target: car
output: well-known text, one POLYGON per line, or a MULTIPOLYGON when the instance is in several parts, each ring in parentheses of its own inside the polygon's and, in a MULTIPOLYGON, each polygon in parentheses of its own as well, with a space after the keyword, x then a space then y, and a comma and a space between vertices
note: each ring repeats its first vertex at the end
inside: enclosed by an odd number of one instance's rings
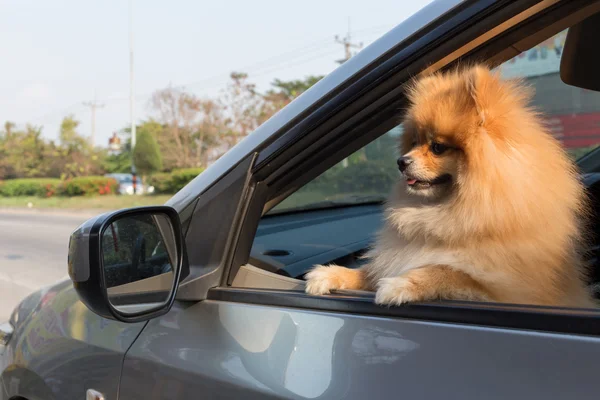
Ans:
MULTIPOLYGON (((600 312, 595 309, 572 309, 513 304, 441 301, 390 307, 375 305, 373 292, 339 291, 321 297, 304 294, 304 273, 314 265, 334 262, 347 266, 359 266, 382 221, 383 200, 397 175, 393 143, 402 132, 400 113, 407 100, 402 85, 417 75, 476 60, 488 62, 505 73, 522 75, 539 90, 534 102, 548 113, 554 132, 568 149, 588 149, 577 162, 596 211, 600 205, 600 149, 600 129, 593 124, 574 126, 563 121, 600 110, 600 61, 594 46, 600 35, 600 2, 583 0, 462 1, 436 0, 351 58, 272 117, 161 206, 124 209, 93 217, 74 232, 69 241, 68 279, 32 294, 16 307, 9 320, 0 326, 0 400, 69 399, 191 399, 195 398, 276 399, 454 398, 464 399, 597 399, 600 387, 596 369, 600 358, 600 312)), ((600 218, 594 216, 589 261, 593 268, 589 284, 600 283, 598 259, 600 218)))
MULTIPOLYGON (((125 194, 130 195, 134 195, 133 180, 133 175, 126 173, 114 173, 110 174, 106 174, 105 176, 110 178, 114 178, 118 183, 118 194, 124 195, 125 194)), ((138 176, 137 180, 135 194, 142 194, 146 193, 150 194, 154 192, 154 187, 150 186, 146 187, 141 181, 138 176)))

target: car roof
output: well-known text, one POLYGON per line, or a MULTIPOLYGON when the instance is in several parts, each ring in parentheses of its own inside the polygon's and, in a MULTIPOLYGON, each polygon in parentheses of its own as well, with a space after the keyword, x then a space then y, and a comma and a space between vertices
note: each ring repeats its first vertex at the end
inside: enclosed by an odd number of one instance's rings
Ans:
POLYGON ((349 60, 338 67, 277 113, 237 144, 208 168, 172 197, 166 204, 180 211, 184 208, 209 186, 251 153, 261 147, 264 142, 273 140, 283 133, 286 125, 306 111, 323 98, 384 55, 430 23, 438 19, 465 0, 435 0, 402 22, 390 31, 365 48, 349 60))

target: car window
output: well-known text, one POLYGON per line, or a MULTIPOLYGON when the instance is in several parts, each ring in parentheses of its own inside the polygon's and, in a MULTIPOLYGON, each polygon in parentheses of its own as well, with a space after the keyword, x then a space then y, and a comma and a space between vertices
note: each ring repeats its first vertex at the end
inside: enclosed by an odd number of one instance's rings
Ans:
MULTIPOLYGON (((600 93, 567 85, 561 81, 559 72, 561 56, 567 29, 502 64, 498 69, 503 77, 521 79, 536 89, 532 104, 545 115, 545 121, 553 135, 560 141, 573 159, 577 160, 600 145, 600 93)), ((269 211, 270 215, 302 210, 313 210, 342 205, 354 205, 384 200, 388 194, 393 181, 397 175, 395 165, 398 155, 396 151, 396 140, 403 131, 400 125, 331 168, 287 198, 269 211)))
MULTIPOLYGON (((404 131, 400 124, 338 163, 289 196, 266 214, 260 222, 254 241, 250 264, 294 278, 301 278, 315 264, 336 263, 356 268, 366 261, 361 257, 372 243, 382 222, 381 205, 387 198, 399 174, 396 161, 399 156, 397 142, 404 131)), ((600 93, 570 86, 562 82, 560 75, 560 60, 567 31, 565 30, 500 65, 497 69, 503 77, 520 79, 535 89, 532 105, 542 114, 551 134, 555 136, 574 160, 590 152, 600 144, 600 93)))
POLYGON ((394 166, 398 157, 397 144, 399 138, 402 133, 402 126, 398 125, 377 139, 340 162, 294 193, 269 211, 269 215, 291 212, 313 210, 339 206, 381 202, 386 199, 394 181, 399 175, 398 171, 394 166))
POLYGON ((560 60, 567 33, 566 29, 529 50, 522 53, 501 65, 499 69, 502 75, 507 78, 519 78, 530 84, 535 90, 533 105, 545 115, 545 120, 552 133, 563 145, 573 159, 578 159, 600 145, 600 93, 567 85, 560 79, 560 60))

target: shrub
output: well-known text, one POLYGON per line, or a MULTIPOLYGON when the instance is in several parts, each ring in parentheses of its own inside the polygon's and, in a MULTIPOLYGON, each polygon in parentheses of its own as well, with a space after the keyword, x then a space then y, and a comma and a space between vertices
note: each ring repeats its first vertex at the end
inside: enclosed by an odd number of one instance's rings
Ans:
POLYGON ((118 182, 113 178, 98 176, 86 176, 84 177, 77 177, 66 180, 61 183, 59 189, 59 194, 66 196, 89 196, 114 194, 117 192, 118 182))
POLYGON ((204 170, 200 168, 189 168, 185 169, 175 170, 170 173, 161 173, 150 176, 148 180, 148 184, 154 187, 154 193, 159 194, 174 194, 182 188, 204 170))
POLYGON ((158 173, 150 176, 147 181, 149 185, 154 187, 154 193, 159 194, 166 194, 170 193, 171 175, 170 173, 158 173))
POLYGON ((0 196, 6 197, 29 196, 50 197, 55 195, 61 182, 60 179, 48 178, 30 178, 28 179, 13 179, 0 182, 0 196))
POLYGON ((181 189, 197 176, 204 170, 200 168, 190 168, 186 169, 175 170, 171 174, 171 179, 172 181, 171 186, 171 190, 175 193, 181 189))

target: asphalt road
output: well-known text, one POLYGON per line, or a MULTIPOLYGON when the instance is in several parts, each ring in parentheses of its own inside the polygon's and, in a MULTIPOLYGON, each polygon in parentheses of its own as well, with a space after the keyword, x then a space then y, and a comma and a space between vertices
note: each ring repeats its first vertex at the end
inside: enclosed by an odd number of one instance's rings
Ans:
POLYGON ((0 322, 7 319, 15 305, 24 297, 33 291, 67 277, 67 260, 68 242, 71 232, 83 222, 92 216, 88 213, 66 213, 46 212, 42 213, 26 211, 0 211, 0 322))

